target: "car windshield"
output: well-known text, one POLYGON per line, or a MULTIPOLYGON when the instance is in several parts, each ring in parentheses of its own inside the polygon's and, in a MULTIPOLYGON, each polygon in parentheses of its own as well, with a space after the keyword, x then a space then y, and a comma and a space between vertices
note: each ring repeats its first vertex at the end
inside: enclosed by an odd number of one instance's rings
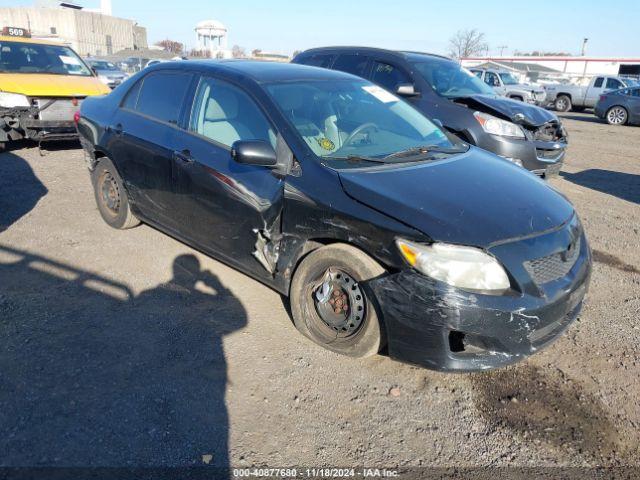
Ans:
POLYGON ((97 61, 93 60, 89 62, 91 66, 95 68, 97 70, 107 70, 114 71, 119 69, 113 64, 113 63, 105 61, 97 61))
POLYGON ((499 75, 504 85, 514 85, 519 84, 519 81, 510 73, 500 73, 499 75))
POLYGON ((361 80, 342 80, 338 81, 311 81, 273 84, 265 86, 280 109, 313 152, 320 157, 338 159, 356 159, 378 161, 397 161, 400 157, 405 160, 414 154, 423 156, 429 152, 453 153, 449 150, 465 151, 467 147, 460 143, 455 143, 437 126, 408 104, 382 88, 361 80))
POLYGON ((448 98, 456 98, 478 94, 495 95, 493 89, 486 84, 471 72, 453 61, 445 59, 434 58, 424 62, 417 61, 412 63, 417 71, 438 95, 448 98))
POLYGON ((91 76, 92 73, 72 49, 64 46, 2 41, 0 45, 0 72, 11 73, 40 73, 64 75, 91 76))

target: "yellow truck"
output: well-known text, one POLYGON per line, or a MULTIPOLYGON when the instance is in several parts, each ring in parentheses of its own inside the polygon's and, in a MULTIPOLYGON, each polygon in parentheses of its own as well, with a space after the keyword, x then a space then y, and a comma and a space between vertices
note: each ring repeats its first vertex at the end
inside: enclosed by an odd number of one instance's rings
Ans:
POLYGON ((74 116, 86 96, 106 94, 110 92, 109 88, 101 82, 95 74, 72 49, 59 43, 31 38, 27 30, 16 27, 4 27, 0 33, 0 147, 4 147, 5 143, 25 138, 32 139, 39 142, 49 140, 61 140, 78 138, 74 123, 74 116))

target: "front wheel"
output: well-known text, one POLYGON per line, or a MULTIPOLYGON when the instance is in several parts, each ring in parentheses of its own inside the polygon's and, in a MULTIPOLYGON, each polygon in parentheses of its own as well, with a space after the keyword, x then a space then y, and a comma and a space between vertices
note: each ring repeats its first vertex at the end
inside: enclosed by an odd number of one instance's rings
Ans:
POLYGON ((612 106, 607 112, 605 116, 607 123, 611 125, 622 125, 626 124, 628 118, 628 114, 627 110, 623 107, 619 106, 612 106))
POLYGON ((334 244, 317 249, 309 254, 301 263, 295 273, 292 281, 290 298, 292 314, 296 328, 303 334, 318 344, 337 353, 360 358, 375 355, 386 343, 383 327, 378 314, 376 302, 371 291, 366 287, 366 282, 385 273, 385 269, 363 252, 352 246, 344 244, 334 244))
POLYGON ((555 108, 557 111, 564 112, 570 111, 572 108, 572 103, 570 98, 566 95, 561 95, 556 98, 556 99, 554 103, 555 108))
POLYGON ((140 222, 132 213, 130 207, 127 193, 124 187, 122 180, 115 167, 109 158, 101 158, 91 174, 96 202, 101 215, 105 222, 112 227, 118 229, 127 229, 138 225, 140 222))

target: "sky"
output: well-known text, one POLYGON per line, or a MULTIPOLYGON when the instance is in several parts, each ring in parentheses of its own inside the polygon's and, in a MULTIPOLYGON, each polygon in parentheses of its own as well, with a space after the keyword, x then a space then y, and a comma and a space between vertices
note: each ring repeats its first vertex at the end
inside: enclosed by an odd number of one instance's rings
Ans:
MULTIPOLYGON (((135 20, 147 29, 149 44, 167 38, 185 43, 189 47, 195 46, 195 24, 201 20, 214 19, 223 22, 229 30, 228 48, 237 44, 248 51, 259 48, 265 51, 288 54, 315 46, 338 45, 357 45, 448 53, 448 41, 457 30, 476 29, 485 34, 491 55, 499 55, 501 45, 505 56, 517 51, 565 51, 576 55, 580 53, 583 38, 588 37, 587 56, 640 56, 640 0, 618 0, 614 2, 587 0, 555 0, 516 1, 472 0, 444 1, 416 0, 390 1, 324 0, 317 2, 282 0, 232 0, 222 1, 200 0, 112 0, 114 15, 135 20)), ((0 0, 0 6, 34 5, 34 0, 0 0)), ((78 2, 88 7, 98 7, 99 0, 88 0, 78 2)))

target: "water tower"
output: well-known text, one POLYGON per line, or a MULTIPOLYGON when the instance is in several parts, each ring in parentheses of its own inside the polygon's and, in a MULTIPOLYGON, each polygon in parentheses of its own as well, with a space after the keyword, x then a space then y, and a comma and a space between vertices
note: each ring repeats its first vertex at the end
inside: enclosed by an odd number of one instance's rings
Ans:
POLYGON ((231 58, 231 52, 227 47, 227 35, 228 31, 225 25, 218 21, 214 20, 205 20, 197 24, 195 29, 197 36, 197 50, 206 51, 210 52, 212 58, 231 58))

